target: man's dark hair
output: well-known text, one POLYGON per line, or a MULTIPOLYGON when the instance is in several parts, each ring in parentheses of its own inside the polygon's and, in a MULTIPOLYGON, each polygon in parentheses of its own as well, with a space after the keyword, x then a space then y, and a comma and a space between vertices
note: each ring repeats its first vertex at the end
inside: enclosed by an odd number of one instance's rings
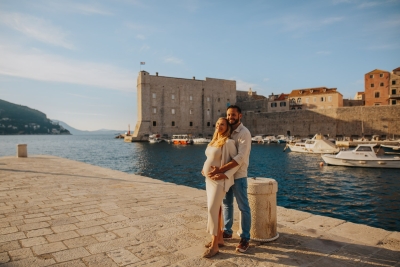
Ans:
POLYGON ((239 106, 235 105, 230 105, 227 109, 227 110, 232 109, 236 109, 240 115, 242 113, 241 110, 241 108, 239 106))

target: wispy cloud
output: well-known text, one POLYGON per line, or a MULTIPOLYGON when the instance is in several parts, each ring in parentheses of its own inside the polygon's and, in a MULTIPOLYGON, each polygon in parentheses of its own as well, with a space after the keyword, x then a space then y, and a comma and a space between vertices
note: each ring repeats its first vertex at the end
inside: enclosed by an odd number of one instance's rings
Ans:
POLYGON ((43 19, 19 13, 0 13, 0 22, 11 28, 39 41, 49 44, 63 47, 67 49, 75 49, 74 45, 66 39, 67 34, 59 28, 54 26, 49 22, 43 19))
POLYGON ((183 60, 179 59, 180 58, 173 57, 169 56, 171 57, 166 57, 164 58, 164 62, 168 63, 177 64, 183 64, 183 60))
POLYGON ((76 13, 86 15, 101 15, 110 16, 114 14, 108 10, 100 5, 99 3, 93 2, 91 4, 87 4, 79 3, 68 0, 60 0, 54 1, 48 0, 50 1, 44 1, 44 5, 40 4, 42 8, 47 9, 54 11, 60 11, 65 12, 76 13))
POLYGON ((146 45, 142 45, 142 46, 139 51, 148 51, 150 48, 150 46, 146 45))
POLYGON ((147 38, 143 35, 141 34, 137 34, 139 35, 136 35, 136 38, 141 40, 145 40, 147 38))
POLYGON ((398 49, 400 48, 400 44, 395 44, 391 43, 393 44, 385 44, 371 45, 366 47, 367 50, 389 50, 398 49))
POLYGON ((381 2, 364 2, 359 5, 358 4, 358 8, 362 8, 361 9, 365 8, 369 8, 379 5, 383 3, 383 1, 381 2))
POLYGON ((123 91, 130 91, 135 90, 136 85, 136 81, 133 77, 133 73, 129 70, 121 69, 111 65, 75 60, 73 60, 59 56, 44 53, 40 51, 27 51, 11 46, 0 45, 0 74, 9 76, 20 77, 37 80, 87 85, 123 91))

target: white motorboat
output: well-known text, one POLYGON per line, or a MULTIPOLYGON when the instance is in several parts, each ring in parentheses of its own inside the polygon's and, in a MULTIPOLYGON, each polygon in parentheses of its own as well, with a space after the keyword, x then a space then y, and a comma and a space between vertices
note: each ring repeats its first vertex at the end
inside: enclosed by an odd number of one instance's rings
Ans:
POLYGON ((309 153, 319 154, 326 153, 338 153, 340 150, 337 146, 330 141, 328 140, 323 140, 321 135, 320 134, 316 134, 313 138, 309 139, 308 139, 304 142, 288 143, 285 149, 288 148, 292 151, 294 152, 309 153))
POLYGON ((263 144, 264 142, 263 137, 260 135, 252 137, 252 143, 260 143, 258 144, 262 143, 263 144))
POLYGON ((186 134, 182 134, 178 135, 173 135, 171 141, 174 144, 180 144, 185 145, 192 144, 194 143, 193 139, 186 134))
POLYGON ((159 134, 153 134, 149 135, 149 143, 159 143, 163 140, 161 139, 159 134))
POLYGON ((377 144, 360 144, 354 150, 342 151, 335 155, 330 154, 326 154, 322 155, 323 160, 329 165, 346 166, 358 167, 379 168, 400 168, 400 156, 395 156, 385 155, 383 150, 379 149, 376 153, 374 150, 374 146, 377 144))
POLYGON ((211 142, 211 139, 210 138, 206 138, 201 137, 197 138, 193 138, 193 140, 194 144, 198 144, 209 143, 211 142))

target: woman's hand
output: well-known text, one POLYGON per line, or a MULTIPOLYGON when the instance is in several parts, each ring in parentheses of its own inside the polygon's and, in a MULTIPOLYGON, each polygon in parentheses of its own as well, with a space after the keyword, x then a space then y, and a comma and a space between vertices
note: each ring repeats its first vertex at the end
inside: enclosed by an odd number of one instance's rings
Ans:
POLYGON ((228 177, 223 173, 220 173, 216 174, 210 177, 212 180, 219 180, 228 179, 228 177))
POLYGON ((204 171, 202 169, 201 173, 204 177, 205 176, 204 171))

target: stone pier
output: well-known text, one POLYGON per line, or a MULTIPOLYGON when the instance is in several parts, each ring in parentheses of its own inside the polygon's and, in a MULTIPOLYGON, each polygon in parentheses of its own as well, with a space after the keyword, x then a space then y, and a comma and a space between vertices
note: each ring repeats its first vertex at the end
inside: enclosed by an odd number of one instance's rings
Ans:
MULTIPOLYGON (((205 259, 201 256, 210 237, 206 231, 207 216, 205 191, 164 182, 151 178, 125 173, 52 156, 29 156, 28 158, 0 157, 0 266, 83 266, 266 266, 400 266, 400 233, 367 226, 281 207, 277 209, 277 224, 280 237, 276 240, 268 243, 252 242, 247 254, 235 253, 235 247, 239 240, 238 235, 228 241, 217 256, 211 259, 205 259)), ((237 209, 234 233, 238 230, 237 209)))

